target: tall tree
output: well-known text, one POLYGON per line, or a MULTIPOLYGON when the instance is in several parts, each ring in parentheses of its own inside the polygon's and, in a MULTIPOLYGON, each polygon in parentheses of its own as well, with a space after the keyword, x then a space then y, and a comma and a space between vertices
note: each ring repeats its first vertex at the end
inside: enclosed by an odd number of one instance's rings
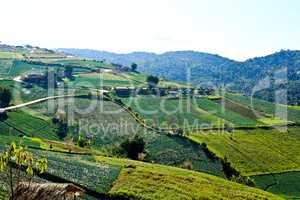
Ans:
POLYGON ((155 76, 150 75, 150 76, 147 77, 147 80, 149 88, 151 88, 151 89, 156 87, 159 82, 159 78, 155 76))
POLYGON ((131 65, 131 69, 133 72, 136 71, 136 70, 138 66, 136 63, 132 63, 131 65))
POLYGON ((12 96, 11 91, 7 88, 0 87, 0 107, 5 107, 9 106, 10 102, 11 102, 12 96))

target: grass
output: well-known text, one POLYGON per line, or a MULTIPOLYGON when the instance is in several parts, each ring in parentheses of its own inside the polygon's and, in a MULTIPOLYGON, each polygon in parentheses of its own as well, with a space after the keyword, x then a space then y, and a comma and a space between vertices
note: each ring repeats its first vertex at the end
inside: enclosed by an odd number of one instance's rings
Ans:
POLYGON ((189 99, 180 99, 162 98, 147 96, 140 96, 132 98, 125 98, 122 100, 143 118, 145 119, 147 123, 157 127, 164 128, 179 128, 177 127, 186 128, 199 128, 203 126, 219 126, 223 124, 223 120, 209 113, 198 107, 193 100, 189 99))
POLYGON ((122 167, 121 173, 109 193, 115 196, 127 196, 142 199, 219 199, 280 199, 280 198, 264 191, 234 183, 214 176, 182 169, 144 163, 122 159, 99 157, 99 156, 95 158, 97 162, 115 165, 122 167), (130 164, 137 167, 133 169, 124 167, 130 164))
POLYGON ((264 118, 258 119, 258 121, 263 123, 264 124, 270 125, 272 126, 276 125, 275 126, 277 125, 278 126, 290 124, 293 122, 289 122, 281 119, 277 117, 273 117, 275 118, 264 118))
POLYGON ((288 199, 299 199, 300 195, 299 193, 300 189, 300 183, 299 185, 300 176, 300 172, 287 172, 289 173, 271 174, 267 175, 255 176, 251 177, 255 182, 257 187, 261 189, 266 190, 275 194, 280 195, 288 199))
POLYGON ((259 123, 257 121, 247 117, 245 117, 237 113, 223 107, 218 103, 210 100, 206 98, 200 98, 198 99, 197 100, 198 106, 202 109, 223 119, 231 123, 236 126, 255 126, 259 123))
POLYGON ((299 153, 300 139, 299 128, 291 128, 286 132, 282 132, 276 129, 268 130, 261 129, 249 130, 236 130, 233 134, 225 133, 220 133, 214 132, 195 134, 189 137, 194 141, 200 143, 206 143, 209 149, 219 157, 223 158, 227 158, 234 168, 238 170, 243 175, 248 176, 273 173, 277 173, 300 170, 300 157, 299 153))

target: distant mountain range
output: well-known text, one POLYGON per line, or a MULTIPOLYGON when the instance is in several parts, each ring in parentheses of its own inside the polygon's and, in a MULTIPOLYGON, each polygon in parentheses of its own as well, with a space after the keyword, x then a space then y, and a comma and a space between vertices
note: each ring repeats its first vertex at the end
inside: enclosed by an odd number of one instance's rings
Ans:
MULTIPOLYGON (((138 70, 142 72, 159 76, 163 76, 169 79, 183 82, 190 81, 197 85, 214 86, 220 87, 224 85, 229 89, 247 94, 248 95, 255 93, 255 96, 271 101, 275 101, 276 94, 285 90, 282 89, 287 89, 287 99, 289 104, 300 105, 300 51, 282 50, 273 54, 263 57, 259 57, 240 62, 213 54, 191 51, 177 51, 160 54, 141 52, 135 52, 127 54, 118 54, 109 52, 85 49, 57 49, 60 51, 78 56, 92 59, 103 60, 124 65, 131 65, 133 62, 138 64, 138 70)), ((285 103, 285 99, 280 99, 278 102, 285 103)))

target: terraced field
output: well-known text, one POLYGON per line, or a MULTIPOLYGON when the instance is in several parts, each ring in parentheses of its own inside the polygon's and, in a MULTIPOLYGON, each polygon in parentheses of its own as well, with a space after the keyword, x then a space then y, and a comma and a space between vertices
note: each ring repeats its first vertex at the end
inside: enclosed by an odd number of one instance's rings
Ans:
POLYGON ((0 51, 0 59, 12 59, 23 58, 22 54, 14 52, 10 52, 0 51))
POLYGON ((236 126, 255 126, 260 123, 254 119, 252 119, 248 117, 242 116, 242 115, 232 111, 229 109, 227 109, 218 103, 213 101, 206 98, 200 98, 196 100, 196 101, 198 105, 201 109, 205 110, 210 113, 215 115, 231 123, 236 126))
POLYGON ((15 111, 13 112, 9 112, 7 113, 8 117, 7 119, 2 120, 0 124, 1 126, 0 131, 1 129, 1 134, 5 134, 10 133, 14 135, 21 133, 21 134, 30 136, 35 137, 41 137, 41 138, 57 140, 58 138, 56 133, 57 129, 57 127, 52 124, 51 121, 47 121, 43 119, 33 116, 22 111, 15 111))
POLYGON ((192 100, 188 99, 180 99, 162 98, 147 96, 140 96, 132 98, 126 98, 122 99, 125 103, 146 120, 146 123, 150 124, 157 127, 164 128, 177 128, 179 127, 187 129, 190 128, 213 127, 211 126, 217 127, 223 125, 224 121, 221 119, 205 111, 197 106, 192 100))
POLYGON ((299 183, 300 177, 300 172, 286 172, 288 173, 271 174, 267 175, 255 176, 250 177, 255 181, 257 187, 266 191, 271 192, 275 194, 280 195, 287 199, 299 199, 299 195, 300 187, 299 183))
POLYGON ((114 73, 87 73, 89 74, 84 74, 78 75, 75 77, 75 81, 71 82, 75 85, 78 86, 88 86, 92 88, 99 88, 103 86, 109 86, 114 87, 118 86, 119 87, 123 86, 123 87, 135 86, 141 84, 134 81, 129 80, 122 76, 113 74, 114 73))
POLYGON ((221 134, 212 132, 208 133, 202 133, 191 135, 189 138, 199 143, 206 143, 209 149, 219 157, 228 159, 234 168, 238 170, 243 175, 250 176, 264 174, 277 173, 300 170, 300 157, 299 153, 300 139, 300 128, 289 128, 286 133, 276 129, 270 130, 259 129, 243 131, 241 130, 236 130, 233 134, 225 133, 221 134))
POLYGON ((26 73, 30 72, 33 73, 40 73, 44 72, 45 68, 45 66, 39 65, 33 65, 26 62, 21 61, 17 60, 14 60, 10 69, 9 74, 11 76, 17 76, 26 73))
POLYGON ((103 193, 108 192, 113 184, 113 182, 117 179, 120 172, 120 167, 116 165, 109 165, 91 162, 80 160, 82 158, 75 156, 64 156, 63 154, 59 155, 52 153, 44 153, 40 151, 39 155, 44 157, 48 159, 48 163, 49 167, 47 173, 58 177, 62 177, 67 180, 71 182, 75 183, 88 188, 99 193, 103 193))
POLYGON ((99 156, 95 158, 97 162, 115 165, 122 167, 121 173, 119 177, 112 188, 108 193, 114 196, 125 196, 143 199, 173 199, 171 200, 180 199, 280 199, 280 198, 257 189, 226 181, 226 180, 205 174, 181 169, 132 161, 124 159, 107 158, 99 156), (123 167, 129 164, 136 166, 135 169, 123 167))
POLYGON ((258 112, 252 109, 248 108, 248 107, 241 104, 239 104, 230 100, 226 98, 222 98, 214 101, 224 106, 225 110, 229 110, 236 113, 240 114, 241 116, 255 120, 260 118, 265 117, 265 114, 260 112, 258 112))
MULTIPOLYGON (((145 139, 147 152, 146 160, 180 167, 184 165, 185 162, 191 162, 194 170, 202 171, 221 176, 223 176, 222 167, 219 160, 210 160, 201 147, 183 138, 170 137, 166 135, 154 133, 143 128, 134 120, 130 114, 125 111, 119 106, 109 101, 103 101, 84 99, 74 99, 74 102, 65 102, 66 107, 60 107, 60 111, 63 111, 69 114, 70 125, 75 126, 77 124, 81 127, 80 132, 93 136, 92 143, 93 147, 110 155, 114 148, 127 138, 137 134, 141 135, 145 139), (85 108, 89 107, 91 105, 89 112, 86 112, 85 108), (76 107, 76 111, 72 110, 76 107)), ((30 107, 31 109, 44 114, 49 117, 53 116, 56 111, 56 107, 54 112, 48 112, 43 108, 47 107, 47 102, 41 104, 32 106, 30 107)), ((79 133, 71 131, 70 135, 79 133)))
POLYGON ((300 111, 297 107, 293 107, 282 105, 275 104, 270 102, 254 98, 253 97, 251 101, 251 98, 238 94, 226 93, 226 97, 236 102, 243 104, 243 105, 253 107, 255 110, 269 114, 270 116, 281 117, 281 113, 287 112, 287 118, 290 122, 291 121, 299 123, 300 121, 300 111), (279 116, 275 116, 278 115, 279 113, 279 116), (275 113, 277 112, 278 114, 275 113))

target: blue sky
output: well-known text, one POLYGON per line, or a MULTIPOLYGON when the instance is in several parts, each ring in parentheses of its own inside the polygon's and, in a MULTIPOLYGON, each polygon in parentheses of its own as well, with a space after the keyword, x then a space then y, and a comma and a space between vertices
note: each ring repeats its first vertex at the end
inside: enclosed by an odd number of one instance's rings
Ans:
POLYGON ((256 56, 261 56, 272 53, 281 49, 300 49, 300 1, 296 0, 162 0, 28 0, 0 0, 0 42, 14 44, 31 44, 51 48, 65 47, 97 49, 125 53, 135 51, 145 51, 161 53, 166 51, 183 50, 193 50, 214 53, 237 60, 242 60, 256 56))

